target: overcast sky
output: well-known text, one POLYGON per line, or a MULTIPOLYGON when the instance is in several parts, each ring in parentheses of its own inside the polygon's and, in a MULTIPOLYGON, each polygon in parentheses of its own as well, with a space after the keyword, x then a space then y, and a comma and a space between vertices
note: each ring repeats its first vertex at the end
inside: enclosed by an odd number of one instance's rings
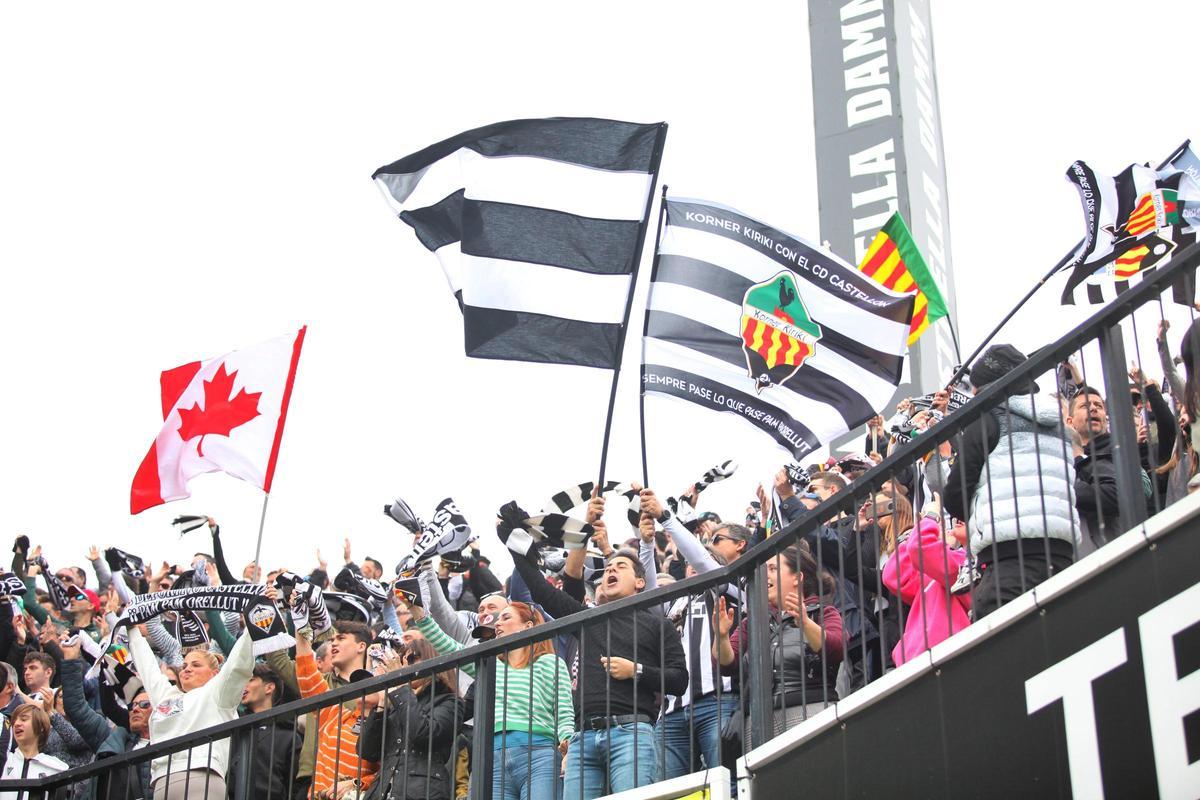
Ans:
MULTIPOLYGON (((90 542, 179 562, 208 544, 201 538, 179 541, 168 525, 177 513, 207 513, 222 521, 235 572, 252 556, 263 493, 220 473, 195 479, 192 498, 129 517, 129 482, 160 426, 158 372, 309 325, 266 521, 264 564, 308 571, 318 545, 336 566, 344 536, 391 568, 409 542, 380 510, 397 493, 425 515, 451 494, 492 547, 494 509, 513 497, 533 511, 559 488, 595 475, 610 374, 599 370, 468 360, 463 357, 461 319, 435 259, 391 213, 368 177, 376 167, 465 129, 512 117, 591 116, 670 124, 661 176, 675 194, 711 199, 819 241, 806 4, 609 3, 480 5, 368 3, 8 4, 0 21, 4 146, 0 151, 3 365, 0 536, 26 532, 46 547, 51 564, 80 563, 90 542)), ((1079 157, 1111 175, 1133 161, 1159 161, 1200 126, 1169 32, 1195 30, 1200 8, 1192 2, 940 2, 933 2, 934 47, 948 177, 950 234, 963 348, 973 346, 1083 233, 1079 200, 1063 173, 1079 157)), ((731 417, 655 398, 648 402, 651 483, 673 494, 719 460, 738 459, 740 475, 705 495, 708 506, 732 518, 785 457, 763 434, 731 417)), ((639 341, 628 342, 608 477, 627 480, 639 477, 636 383, 639 341)), ((1059 309, 1055 283, 1001 337, 1029 351, 1083 320, 1083 311, 1059 309)), ((644 304, 645 269, 634 308, 644 304)))

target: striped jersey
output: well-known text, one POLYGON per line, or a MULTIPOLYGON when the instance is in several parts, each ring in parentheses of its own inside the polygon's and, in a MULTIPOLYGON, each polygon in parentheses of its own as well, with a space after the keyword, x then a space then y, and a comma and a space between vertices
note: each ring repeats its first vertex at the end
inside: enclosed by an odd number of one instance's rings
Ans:
MULTIPOLYGON (((332 790, 337 780, 360 779, 364 787, 369 786, 374 779, 379 767, 377 763, 361 759, 357 755, 358 730, 360 718, 357 701, 319 709, 317 757, 310 797, 332 790)), ((329 688, 318 669, 313 655, 309 654, 296 657, 296 674, 301 696, 307 698, 327 692, 329 688)))
MULTIPOLYGON (((512 668, 502 661, 496 661, 495 695, 498 701, 495 710, 495 732, 523 731, 552 738, 556 742, 569 738, 574 731, 575 724, 570 675, 564 661, 555 654, 544 654, 534 661, 532 668, 512 668)), ((431 617, 426 616, 417 622, 417 627, 440 654, 456 652, 465 648, 463 644, 446 635, 431 617)), ((474 676, 474 666, 466 663, 462 669, 474 676)))

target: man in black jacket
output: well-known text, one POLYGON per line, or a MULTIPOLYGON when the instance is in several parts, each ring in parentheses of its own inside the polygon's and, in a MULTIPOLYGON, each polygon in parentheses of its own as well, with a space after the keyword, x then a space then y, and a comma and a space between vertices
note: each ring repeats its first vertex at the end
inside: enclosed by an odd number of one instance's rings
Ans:
MULTIPOLYGON (((576 718, 581 731, 572 736, 568 747, 563 798, 587 800, 653 783, 661 777, 660 756, 652 727, 660 712, 660 695, 680 695, 688 686, 687 660, 673 625, 657 610, 643 608, 605 617, 575 633, 579 641, 578 664, 572 666, 577 711, 576 718)), ((571 560, 563 576, 563 590, 556 589, 547 582, 532 559, 537 551, 514 549, 514 566, 528 586, 532 599, 557 620, 585 610, 581 560, 571 560)), ((622 549, 610 557, 596 590, 597 602, 602 605, 631 596, 645 588, 645 571, 636 553, 622 549)), ((502 521, 498 527, 501 539, 507 542, 512 525, 502 521)), ((503 515, 512 520, 529 516, 516 508, 517 515, 503 515)), ((602 529, 602 520, 593 524, 602 529)))
MULTIPOLYGON (((1079 513, 1082 525, 1097 549, 1123 533, 1119 524, 1119 499, 1106 401, 1097 390, 1085 386, 1069 401, 1066 424, 1074 433, 1072 437, 1075 472, 1074 491, 1076 508, 1079 513)), ((1139 469, 1143 492, 1147 499, 1152 498, 1152 488, 1148 476, 1139 469)))
MULTIPOLYGON (((301 739, 293 718, 278 717, 261 723, 249 729, 242 729, 231 744, 229 770, 233 800, 283 798, 288 789, 289 777, 294 770, 301 739)), ((284 681, 270 666, 261 663, 256 666, 242 693, 242 704, 247 714, 262 712, 273 707, 284 691, 284 681)))

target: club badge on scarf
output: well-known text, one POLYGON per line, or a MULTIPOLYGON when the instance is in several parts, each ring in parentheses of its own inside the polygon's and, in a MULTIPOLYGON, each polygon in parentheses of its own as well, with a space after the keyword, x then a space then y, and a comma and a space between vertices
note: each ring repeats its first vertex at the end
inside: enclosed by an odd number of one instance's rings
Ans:
MULTIPOLYGON (((436 555, 452 554, 461 552, 471 540, 471 529, 464 516, 455 504, 452 498, 446 498, 438 504, 430 523, 415 521, 421 525, 421 532, 414 543, 412 550, 398 563, 396 570, 398 575, 408 577, 414 574, 419 565, 431 559, 436 555)), ((407 509, 407 505, 398 499, 390 508, 396 509, 401 504, 407 509)), ((413 519, 410 508, 405 516, 413 519)))

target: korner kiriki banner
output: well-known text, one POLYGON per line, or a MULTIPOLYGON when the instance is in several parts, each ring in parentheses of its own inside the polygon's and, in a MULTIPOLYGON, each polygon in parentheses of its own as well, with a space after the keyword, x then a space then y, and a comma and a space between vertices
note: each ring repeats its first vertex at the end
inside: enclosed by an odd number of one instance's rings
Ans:
POLYGON ((645 391, 669 395, 715 410, 738 415, 768 435, 797 459, 865 422, 889 402, 900 379, 913 309, 913 297, 888 290, 829 252, 729 208, 705 201, 666 199, 666 216, 649 296, 643 352, 643 384, 645 391))
MULTIPOLYGON (((1106 547, 1118 552, 1136 546, 1122 559, 1103 564, 1104 550, 1070 569, 1102 568, 1053 595, 975 645, 934 664, 911 682, 839 718, 837 723, 770 761, 757 764, 749 753, 754 798, 791 797, 799 775, 814 797, 1087 798, 1200 797, 1200 528, 1200 517, 1194 515, 1148 544, 1137 531, 1106 547)), ((1048 593, 1053 587, 1042 583, 1037 592, 1048 593)))

